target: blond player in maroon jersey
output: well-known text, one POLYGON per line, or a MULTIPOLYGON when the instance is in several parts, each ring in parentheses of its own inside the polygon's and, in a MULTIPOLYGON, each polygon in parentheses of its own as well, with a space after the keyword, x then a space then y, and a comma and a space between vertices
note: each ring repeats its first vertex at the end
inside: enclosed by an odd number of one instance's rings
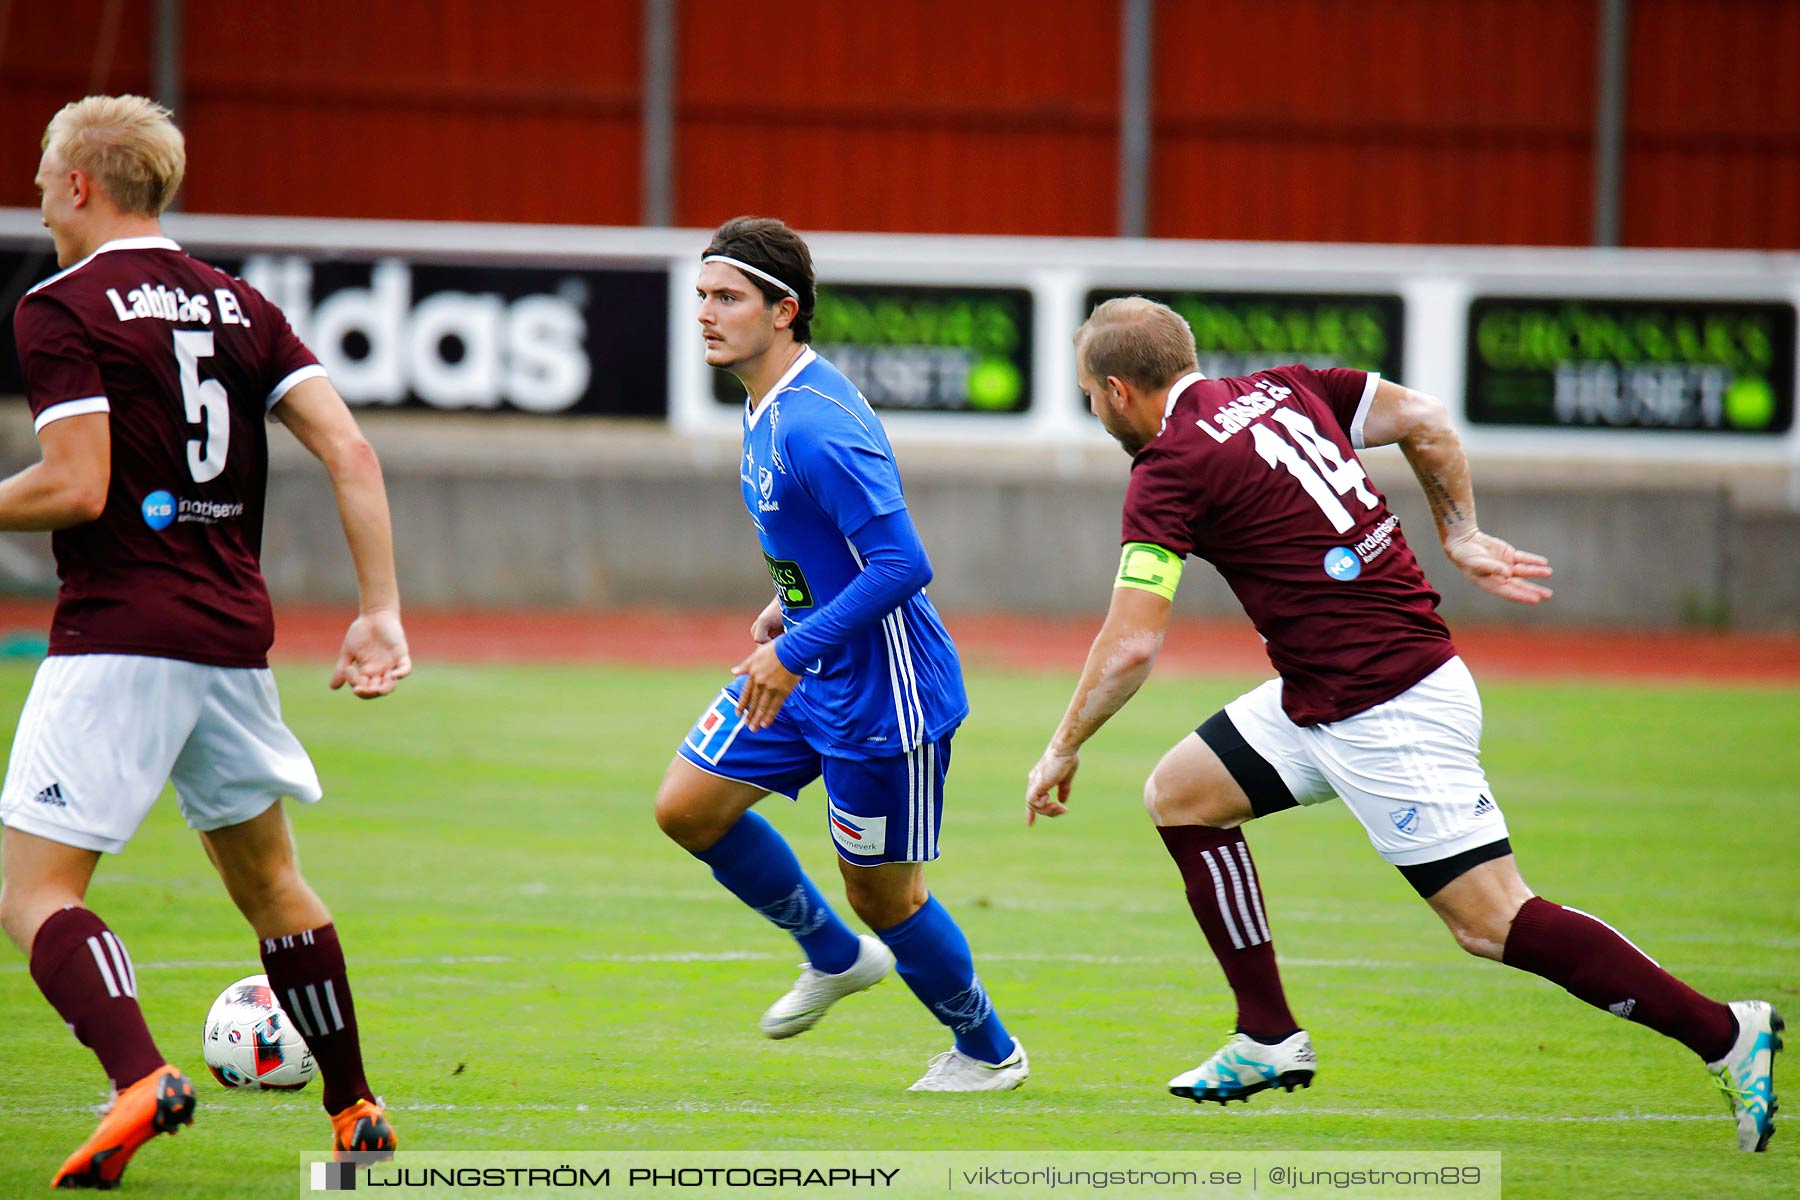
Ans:
POLYGON ((378 461, 323 370, 273 306, 244 282, 190 257, 163 234, 159 219, 185 174, 185 142, 166 109, 138 96, 90 97, 64 107, 47 126, 36 180, 61 272, 28 291, 14 314, 16 341, 43 458, 0 484, 0 529, 50 531, 61 584, 49 645, 17 727, 0 804, 0 926, 29 957, 32 977, 79 1040, 96 1054, 117 1095, 109 1113, 55 1175, 52 1186, 112 1188, 141 1144, 193 1120, 194 1087, 157 1049, 137 1003, 138 979, 123 940, 82 902, 101 853, 120 852, 170 780, 181 809, 258 938, 270 985, 318 1060, 336 1152, 392 1153, 397 1139, 365 1077, 343 954, 329 913, 299 873, 281 800, 318 801, 320 784, 305 751, 283 723, 267 659, 274 623, 259 564, 270 414, 280 420, 329 471, 361 596, 330 683, 367 699, 388 694, 412 668, 400 619, 386 494, 378 461))
POLYGON ((1272 1087, 1310 1086, 1317 1064, 1310 1037, 1290 1013, 1277 969, 1269 915, 1241 826, 1257 816, 1339 797, 1467 952, 1545 977, 1590 1004, 1674 1038, 1698 1055, 1730 1102, 1742 1150, 1764 1150, 1773 1131, 1772 1055, 1781 1048, 1782 1019, 1763 1001, 1716 1002, 1688 988, 1601 920, 1534 896, 1517 871, 1503 818, 1480 765, 1481 705, 1473 682, 1436 610, 1438 600, 1355 450, 1398 443, 1424 489, 1446 555, 1477 587, 1525 605, 1548 600, 1549 563, 1479 529, 1466 459, 1441 402, 1360 371, 1285 367, 1217 381, 1199 375, 1192 331, 1170 308, 1135 296, 1100 304, 1076 335, 1079 382, 1102 425, 1134 457, 1123 517, 1124 552, 1110 608, 1067 711, 1027 782, 1028 821, 1066 813, 1080 748, 1148 678, 1188 554, 1215 565, 1263 637, 1278 677, 1228 704, 1165 754, 1146 783, 1144 802, 1183 878, 1189 903, 1237 998, 1237 1030, 1220 1051, 1167 1084, 1176 1096, 1223 1103, 1272 1087))

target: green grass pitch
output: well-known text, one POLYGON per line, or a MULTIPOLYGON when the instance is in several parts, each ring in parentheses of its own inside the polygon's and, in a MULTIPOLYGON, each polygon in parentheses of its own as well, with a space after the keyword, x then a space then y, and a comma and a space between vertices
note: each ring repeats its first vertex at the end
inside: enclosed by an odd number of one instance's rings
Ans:
MULTIPOLYGON (((1765 1156, 1739 1154, 1720 1098, 1686 1050, 1587 1008, 1545 982, 1467 959, 1338 805, 1275 817, 1250 832, 1291 994, 1322 1058, 1313 1089, 1221 1109, 1168 1097, 1162 1081, 1213 1051, 1231 1024, 1230 1000, 1140 804, 1141 781, 1161 751, 1249 680, 1158 678, 1086 751, 1071 815, 1026 829, 1022 780, 1059 713, 1074 675, 974 674, 975 715, 957 739, 941 860, 927 877, 969 934, 984 981, 1035 1065, 1025 1090, 997 1096, 912 1096, 903 1090, 948 1039, 896 979, 847 1002, 808 1036, 774 1044, 757 1035, 757 1015, 792 979, 794 947, 730 898, 655 829, 648 803, 674 743, 720 682, 708 672, 427 666, 393 698, 369 705, 325 690, 323 668, 282 667, 286 712, 327 782, 327 802, 296 814, 305 872, 334 911, 349 952, 372 1081, 389 1101, 406 1149, 913 1149, 1498 1150, 1509 1197, 1800 1196, 1800 1130, 1785 1129, 1765 1156)), ((1488 684, 1486 759, 1528 881, 1542 894, 1604 917, 1701 990, 1725 998, 1765 996, 1800 1018, 1800 691, 1777 689, 1488 684)), ((224 984, 259 969, 253 942, 167 798, 125 854, 103 863, 89 900, 130 943, 152 1031, 203 1089, 196 1127, 146 1147, 125 1178, 126 1193, 150 1197, 291 1196, 297 1153, 329 1144, 317 1094, 225 1093, 206 1077, 198 1045, 202 1015, 224 984)), ((99 1071, 39 997, 17 952, 0 952, 0 1197, 34 1195, 92 1124, 99 1071)), ((817 792, 763 805, 831 895, 838 888, 817 792)), ((0 669, 0 712, 16 715, 30 680, 28 667, 0 669)))

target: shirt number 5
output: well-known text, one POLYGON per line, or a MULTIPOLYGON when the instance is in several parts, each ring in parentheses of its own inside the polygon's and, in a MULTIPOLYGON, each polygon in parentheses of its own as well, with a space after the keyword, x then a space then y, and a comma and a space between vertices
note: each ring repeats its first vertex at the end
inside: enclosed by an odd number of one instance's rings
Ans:
POLYGON ((225 387, 217 380, 200 380, 198 366, 200 358, 211 358, 214 353, 214 334, 210 331, 177 330, 172 334, 187 422, 205 425, 205 442, 193 437, 186 442, 187 460, 191 475, 196 482, 204 483, 220 475, 226 464, 229 439, 230 410, 225 387))

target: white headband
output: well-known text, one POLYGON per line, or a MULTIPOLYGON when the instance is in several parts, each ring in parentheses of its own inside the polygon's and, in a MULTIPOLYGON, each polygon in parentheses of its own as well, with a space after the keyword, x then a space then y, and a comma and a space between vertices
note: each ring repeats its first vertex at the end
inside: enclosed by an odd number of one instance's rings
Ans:
POLYGON ((722 263, 733 266, 746 273, 761 279, 783 290, 790 296, 798 300, 798 292, 793 287, 771 274, 741 260, 720 254, 714 254, 703 257, 703 263, 722 263))

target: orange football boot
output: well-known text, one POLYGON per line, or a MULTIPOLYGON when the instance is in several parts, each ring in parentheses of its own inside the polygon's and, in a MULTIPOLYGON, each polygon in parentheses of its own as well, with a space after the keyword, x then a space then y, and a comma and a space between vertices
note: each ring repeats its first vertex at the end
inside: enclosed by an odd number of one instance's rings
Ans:
POLYGON ((137 1149, 155 1135, 174 1132, 192 1122, 197 1101, 193 1085, 179 1069, 166 1064, 121 1091, 91 1137, 67 1159, 50 1184, 54 1188, 111 1190, 117 1188, 126 1166, 137 1149))
POLYGON ((370 1154, 382 1156, 378 1161, 390 1159, 397 1147, 397 1137, 379 1104, 366 1100, 359 1101, 331 1117, 334 1133, 333 1144, 334 1158, 342 1162, 354 1154, 370 1154))

